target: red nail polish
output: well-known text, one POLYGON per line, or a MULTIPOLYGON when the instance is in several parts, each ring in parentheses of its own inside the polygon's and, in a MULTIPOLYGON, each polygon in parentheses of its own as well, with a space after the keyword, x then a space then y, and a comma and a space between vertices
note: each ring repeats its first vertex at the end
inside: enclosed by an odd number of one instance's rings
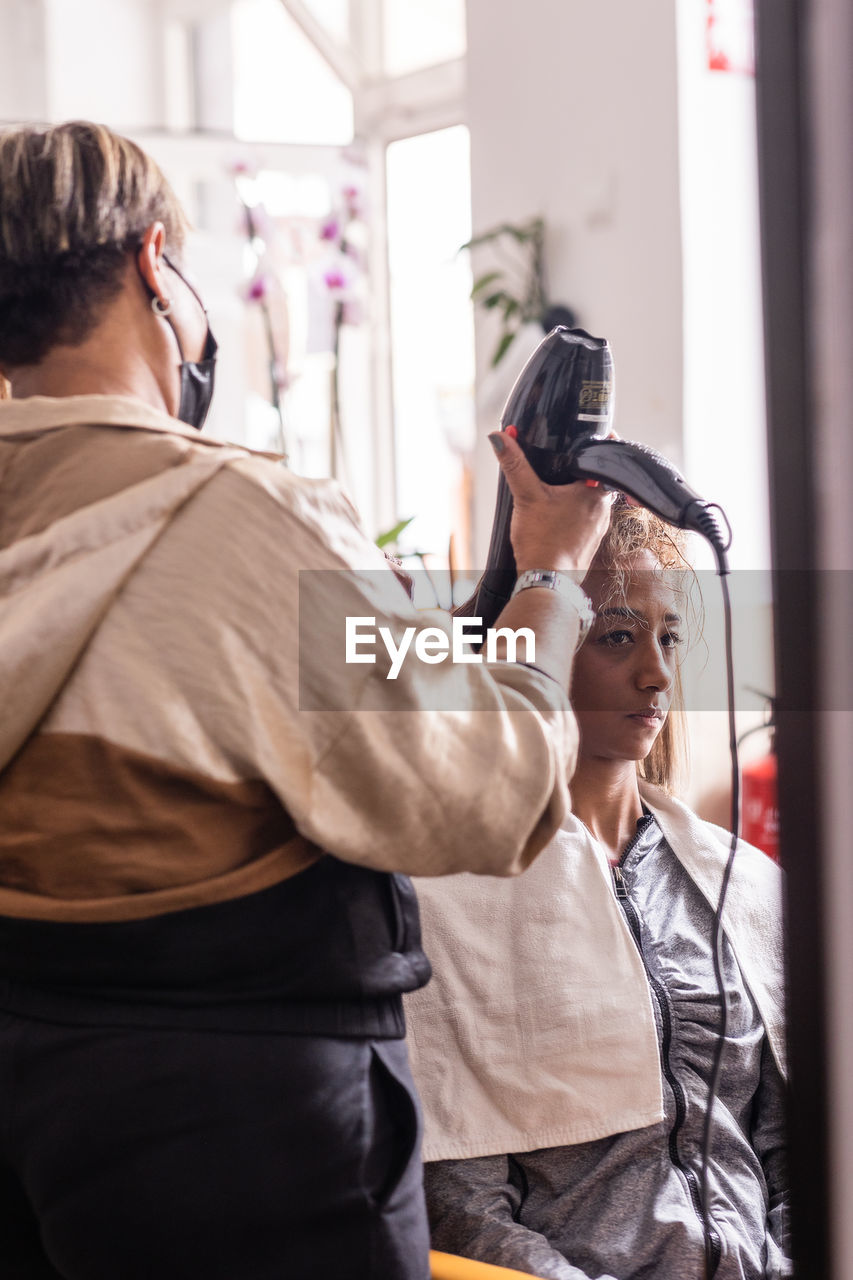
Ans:
POLYGON ((506 427, 505 432, 515 440, 517 440, 518 436, 517 427, 511 424, 506 427))
POLYGON ((600 483, 598 480, 588 478, 585 481, 585 486, 589 488, 595 488, 599 487, 600 483))

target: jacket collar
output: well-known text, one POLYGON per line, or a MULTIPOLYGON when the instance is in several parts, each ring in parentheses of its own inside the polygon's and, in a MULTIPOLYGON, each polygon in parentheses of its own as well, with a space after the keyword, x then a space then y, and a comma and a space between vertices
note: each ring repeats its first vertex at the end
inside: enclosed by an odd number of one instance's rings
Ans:
POLYGON ((70 426, 81 424, 166 432, 187 437, 195 442, 220 447, 224 442, 200 435, 197 430, 132 396, 92 395, 63 397, 38 396, 0 401, 0 438, 37 435, 70 426))
MULTIPOLYGON (((723 922, 725 931, 763 1019, 780 1074, 786 1076, 786 1045, 784 992, 784 961, 782 919, 782 877, 779 868, 767 855, 739 839, 727 893, 723 922)), ((642 800, 654 814, 670 846, 712 908, 716 911, 731 845, 731 833, 698 817, 684 803, 643 781, 639 784, 642 800)))

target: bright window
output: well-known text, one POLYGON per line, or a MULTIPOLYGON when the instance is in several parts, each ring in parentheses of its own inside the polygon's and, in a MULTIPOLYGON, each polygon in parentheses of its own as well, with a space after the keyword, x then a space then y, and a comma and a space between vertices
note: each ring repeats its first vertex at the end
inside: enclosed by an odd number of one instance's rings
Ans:
POLYGON ((388 150, 388 230, 391 297, 391 324, 398 504, 399 517, 414 517, 404 544, 446 561, 452 533, 457 567, 470 567, 468 490, 470 458, 474 439, 474 366, 470 268, 467 254, 458 250, 470 236, 469 134, 466 127, 459 126, 393 143, 388 150))
POLYGON ((390 76, 398 75, 461 57, 466 51, 465 0, 383 0, 384 70, 390 76))
POLYGON ((232 11, 234 74, 234 126, 237 136, 248 140, 284 143, 347 144, 353 138, 353 108, 351 95, 285 9, 280 0, 235 0, 232 11))
POLYGON ((350 34, 350 0, 304 0, 305 5, 334 38, 343 44, 348 42, 350 34))

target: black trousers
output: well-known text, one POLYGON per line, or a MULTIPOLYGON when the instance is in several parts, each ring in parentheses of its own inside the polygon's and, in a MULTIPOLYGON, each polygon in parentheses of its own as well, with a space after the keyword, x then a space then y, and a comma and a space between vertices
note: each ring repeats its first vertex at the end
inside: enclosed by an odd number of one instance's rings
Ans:
POLYGON ((0 1275, 5 1280, 428 1280, 428 1235, 422 1191, 419 1111, 403 1042, 278 1035, 55 1025, 0 1010, 0 1275))

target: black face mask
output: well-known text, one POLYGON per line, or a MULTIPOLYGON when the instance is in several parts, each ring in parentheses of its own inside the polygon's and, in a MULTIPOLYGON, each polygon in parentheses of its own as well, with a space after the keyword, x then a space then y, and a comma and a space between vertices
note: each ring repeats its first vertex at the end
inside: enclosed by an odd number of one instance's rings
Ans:
MULTIPOLYGON (((200 431, 208 414, 213 393, 216 356, 218 345, 208 324, 206 341, 201 361, 185 361, 182 345, 177 331, 169 316, 163 315, 173 330, 181 357, 180 372, 181 388, 177 418, 200 431)), ((197 292, 164 253, 163 259, 194 295, 206 316, 207 312, 197 292)))

